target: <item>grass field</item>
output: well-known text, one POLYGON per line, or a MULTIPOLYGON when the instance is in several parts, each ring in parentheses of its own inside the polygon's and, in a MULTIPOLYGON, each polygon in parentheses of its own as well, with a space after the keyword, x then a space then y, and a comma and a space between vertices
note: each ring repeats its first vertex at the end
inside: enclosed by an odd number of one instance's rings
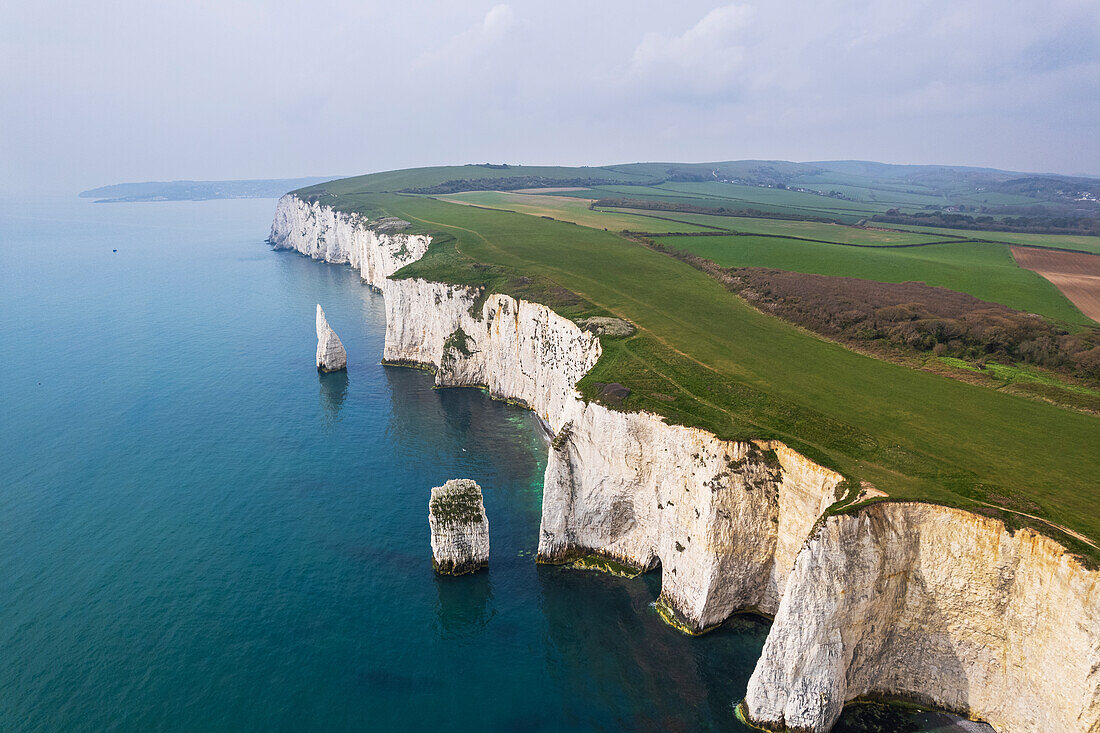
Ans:
POLYGON ((662 239, 665 244, 703 256, 725 266, 761 266, 824 275, 860 277, 885 282, 919 281, 968 293, 980 298, 1075 325, 1091 325, 1091 321, 1047 280, 1017 265, 1007 245, 957 242, 916 247, 892 247, 888 245, 925 243, 937 239, 921 233, 884 231, 825 223, 626 209, 589 210, 587 198, 492 192, 464 192, 439 198, 568 221, 599 229, 681 233, 724 229, 761 234, 793 236, 839 243, 865 245, 857 248, 775 237, 732 236, 728 237, 676 237, 662 239))
POLYGON ((654 219, 652 232, 661 232, 661 220, 673 219, 693 223, 713 229, 723 229, 733 232, 776 235, 844 244, 881 247, 944 241, 944 237, 913 232, 892 231, 818 222, 671 212, 637 209, 603 208, 599 210, 611 212, 620 211, 654 219))
POLYGON ((908 231, 950 236, 956 236, 1037 247, 1068 249, 1100 254, 1100 237, 1084 235, 1036 234, 995 231, 981 231, 889 224, 884 226, 908 231))
POLYGON ((496 212, 419 197, 387 196, 361 200, 362 205, 407 219, 438 238, 426 257, 398 274, 490 288, 550 304, 568 316, 611 314, 633 321, 640 329, 631 339, 604 339, 605 354, 580 387, 591 395, 591 383, 617 381, 633 390, 624 408, 652 410, 675 422, 703 427, 727 438, 774 437, 856 480, 868 480, 894 496, 976 507, 972 500, 988 501, 1045 517, 1095 538, 1100 537, 1095 478, 1100 470, 1100 422, 1096 418, 865 357, 756 311, 707 276, 685 264, 610 233, 525 215, 496 212))
POLYGON ((664 183, 657 187, 667 191, 735 201, 748 201, 807 210, 825 212, 868 214, 883 212, 892 207, 885 204, 838 199, 826 196, 800 192, 785 189, 712 182, 698 183, 664 183))
POLYGON ((593 199, 582 197, 586 190, 590 196, 592 189, 560 193, 572 195, 549 195, 495 191, 474 191, 443 195, 439 199, 550 217, 599 229, 642 231, 655 233, 698 232, 718 229, 736 232, 783 235, 846 244, 884 246, 942 241, 944 237, 911 232, 871 229, 819 222, 712 215, 655 210, 611 207, 589 208, 593 199))
POLYGON ((645 182, 648 177, 635 173, 626 173, 603 168, 547 166, 515 166, 505 167, 478 165, 464 165, 406 169, 341 179, 300 189, 298 193, 307 194, 323 191, 336 196, 398 191, 436 185, 450 180, 512 178, 537 176, 552 181, 565 181, 587 177, 631 183, 645 182))
POLYGON ((1078 326, 1093 325, 1054 285, 1036 273, 1018 266, 1007 245, 962 242, 903 248, 857 248, 787 239, 744 236, 709 237, 665 237, 660 241, 667 246, 691 252, 727 267, 766 267, 822 275, 855 277, 883 282, 917 281, 970 294, 982 299, 1078 326))
POLYGON ((670 232, 695 232, 708 231, 707 227, 691 223, 643 218, 629 212, 621 212, 616 210, 594 211, 590 209, 588 200, 574 197, 489 191, 478 191, 450 194, 438 197, 442 200, 513 211, 536 216, 546 216, 562 221, 567 221, 593 228, 614 231, 645 229, 649 231, 670 232))
POLYGON ((680 203, 704 206, 735 208, 751 208, 766 212, 832 219, 843 223, 852 224, 875 213, 883 213, 887 207, 868 209, 837 208, 830 206, 834 200, 827 197, 758 187, 699 183, 695 184, 663 184, 659 186, 627 185, 605 185, 592 187, 589 191, 572 192, 568 195, 587 198, 634 198, 673 203, 680 203), (682 190, 671 186, 693 186, 696 190, 682 190))

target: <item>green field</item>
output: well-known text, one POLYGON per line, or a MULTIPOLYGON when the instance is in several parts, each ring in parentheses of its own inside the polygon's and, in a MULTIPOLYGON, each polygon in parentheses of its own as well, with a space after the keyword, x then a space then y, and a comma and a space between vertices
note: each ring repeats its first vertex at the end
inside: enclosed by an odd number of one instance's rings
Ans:
POLYGON ((624 409, 650 409, 678 423, 703 427, 725 438, 774 437, 856 480, 868 480, 893 495, 972 507, 974 498, 1040 515, 1094 537, 1100 537, 1095 478, 1100 467, 1100 422, 1097 418, 862 356, 756 311, 706 275, 681 262, 607 232, 526 215, 497 212, 420 197, 367 196, 343 205, 397 215, 438 236, 427 256, 398 275, 474 285, 550 304, 566 315, 613 314, 635 322, 640 332, 628 339, 603 339, 605 354, 580 386, 591 397, 594 382, 619 381, 633 390, 624 409))
POLYGON ((945 237, 925 235, 921 233, 874 229, 818 222, 733 216, 727 216, 634 209, 601 208, 600 211, 631 213, 635 215, 653 219, 649 232, 662 232, 665 225, 662 221, 675 220, 738 233, 764 234, 870 247, 887 247, 901 245, 921 244, 944 241, 945 237))
POLYGON ((1034 247, 1068 249, 1100 254, 1100 237, 1084 235, 1034 234, 997 231, 983 231, 889 224, 884 226, 908 231, 950 236, 959 236, 968 238, 1030 246, 1034 247))
POLYGON ((594 211, 589 208, 589 201, 581 198, 552 195, 523 194, 492 191, 474 191, 446 195, 438 197, 442 200, 513 211, 536 216, 545 216, 593 228, 614 231, 645 229, 649 231, 672 232, 697 232, 708 231, 707 227, 695 224, 644 218, 619 210, 594 211))
MULTIPOLYGON (((548 195, 499 191, 474 191, 443 195, 441 199, 553 218, 599 229, 640 231, 658 233, 698 232, 718 229, 736 232, 780 235, 846 244, 885 246, 942 241, 946 237, 883 229, 872 229, 819 222, 712 215, 655 210, 611 207, 589 208, 591 199, 581 197, 586 193, 591 197, 592 189, 581 191, 562 192, 548 195)), ((619 191, 631 190, 622 186, 619 191)))
POLYGON ((849 224, 853 224, 876 213, 884 213, 887 207, 870 208, 848 202, 839 202, 843 206, 832 206, 836 200, 828 197, 766 188, 716 183, 687 183, 655 186, 625 185, 608 185, 596 187, 585 197, 635 198, 674 203, 680 203, 714 207, 723 206, 730 208, 751 208, 771 213, 831 219, 849 224))
POLYGON ((928 236, 917 233, 871 229, 817 222, 724 216, 641 209, 601 207, 595 210, 589 208, 591 200, 579 197, 584 191, 549 195, 495 191, 470 191, 439 196, 443 200, 549 217, 607 231, 641 231, 657 233, 682 233, 721 230, 802 237, 834 242, 880 246, 941 241, 942 237, 928 236))
POLYGON ((506 168, 480 165, 465 165, 407 169, 341 179, 301 189, 300 193, 314 193, 323 191, 335 196, 396 191, 431 186, 451 180, 513 178, 533 176, 544 177, 548 182, 563 181, 587 177, 631 183, 646 182, 649 177, 636 173, 622 172, 605 168, 546 166, 511 166, 506 168))
POLYGON ((917 281, 970 294, 978 298, 1075 325, 1093 325, 1054 285, 1036 273, 1018 266, 1007 245, 963 242, 901 248, 857 248, 787 239, 744 236, 709 237, 662 237, 661 242, 667 246, 697 254, 726 267, 765 267, 821 275, 854 277, 885 282, 917 281))
POLYGON ((731 184, 715 182, 695 183, 684 183, 664 183, 656 188, 672 192, 738 202, 753 202, 787 207, 808 212, 816 212, 820 215, 827 215, 833 213, 867 215, 884 212, 892 206, 868 202, 850 201, 826 196, 775 188, 731 184))
POLYGON ((816 222, 720 216, 647 210, 615 209, 589 210, 587 200, 573 197, 491 192, 466 192, 441 198, 573 222, 598 229, 680 233, 721 229, 761 234, 790 236, 838 243, 833 245, 788 238, 743 236, 663 237, 661 243, 705 257, 723 266, 755 266, 834 276, 848 276, 887 282, 917 281, 951 289, 1079 327, 1093 324, 1053 284, 1032 271, 1018 267, 1006 245, 955 241, 918 247, 899 247, 895 245, 924 243, 938 239, 919 233, 887 231, 816 222), (860 247, 846 247, 841 244, 856 244, 860 247))

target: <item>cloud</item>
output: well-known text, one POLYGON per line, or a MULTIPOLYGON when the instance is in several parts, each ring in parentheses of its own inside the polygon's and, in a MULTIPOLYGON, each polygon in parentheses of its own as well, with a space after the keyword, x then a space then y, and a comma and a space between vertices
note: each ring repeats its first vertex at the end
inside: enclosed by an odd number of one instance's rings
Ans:
POLYGON ((750 33, 755 13, 752 6, 740 4, 733 4, 711 10, 691 28, 676 37, 654 32, 646 33, 634 51, 630 64, 630 73, 635 81, 669 90, 688 91, 698 94, 722 94, 739 81, 739 72, 743 72, 752 38, 750 33))
POLYGON ((488 0, 391 3, 380 0, 315 0, 309 7, 265 0, 125 0, 85 7, 70 0, 10 4, 0 15, 0 98, 18 102, 0 106, 0 187, 21 191, 47 182, 70 191, 122 180, 282 177, 488 160, 535 163, 612 163, 633 160, 707 160, 756 157, 797 159, 858 158, 1100 173, 1100 4, 1094 0, 1046 0, 1042 10, 1001 0, 680 0, 676 3, 639 3, 635 0, 488 0))
POLYGON ((515 14, 511 6, 504 4, 498 4, 491 8, 486 14, 481 24, 480 31, 480 35, 485 38, 499 37, 513 26, 515 14))
POLYGON ((506 37, 516 24, 515 13, 511 6, 506 4, 496 4, 487 11, 481 21, 471 26, 453 37, 438 48, 425 52, 414 62, 413 67, 418 70, 436 67, 452 67, 483 55, 490 50, 493 44, 506 37))

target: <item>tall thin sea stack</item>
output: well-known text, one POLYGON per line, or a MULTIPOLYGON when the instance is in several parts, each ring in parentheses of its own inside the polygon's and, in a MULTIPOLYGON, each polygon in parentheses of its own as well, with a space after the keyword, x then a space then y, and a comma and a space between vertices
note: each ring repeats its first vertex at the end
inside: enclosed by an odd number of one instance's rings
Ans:
POLYGON ((316 310, 316 330, 318 342, 316 356, 317 367, 319 371, 328 372, 333 372, 346 369, 347 361, 346 352, 339 338, 329 325, 322 307, 318 304, 316 310))
POLYGON ((429 518, 434 569, 441 574, 459 575, 477 570, 488 565, 489 549, 489 538, 488 525, 480 486, 472 480, 454 479, 432 489, 429 505, 429 518))

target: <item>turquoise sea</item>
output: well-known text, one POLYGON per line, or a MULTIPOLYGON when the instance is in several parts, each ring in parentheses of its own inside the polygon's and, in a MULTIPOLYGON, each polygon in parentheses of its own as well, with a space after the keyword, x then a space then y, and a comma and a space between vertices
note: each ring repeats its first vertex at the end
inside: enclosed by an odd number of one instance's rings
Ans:
MULTIPOLYGON (((740 616, 704 638, 687 638, 662 623, 651 607, 661 583, 657 572, 634 580, 535 565, 546 442, 533 415, 469 389, 435 390, 427 373, 383 366, 384 304, 347 269, 266 247, 273 199, 100 205, 74 198, 0 200, 0 730, 638 730, 667 731, 745 730, 732 716, 768 631, 766 620, 740 616), (431 569, 427 516, 429 488, 455 477, 473 478, 483 486, 492 539, 490 569, 474 576, 438 578, 431 569), (321 303, 349 353, 348 374, 319 375, 314 366, 314 304, 321 303)), ((934 730, 934 717, 880 710, 870 729, 848 713, 838 730, 934 730)))

